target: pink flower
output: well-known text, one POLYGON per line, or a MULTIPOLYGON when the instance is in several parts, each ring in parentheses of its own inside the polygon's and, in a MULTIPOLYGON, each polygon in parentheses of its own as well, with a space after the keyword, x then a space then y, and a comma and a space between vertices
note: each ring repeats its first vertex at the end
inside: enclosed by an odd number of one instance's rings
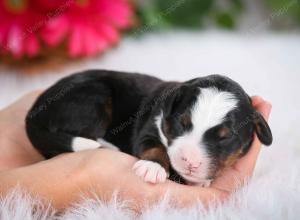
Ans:
POLYGON ((121 30, 128 28, 131 24, 132 9, 127 0, 42 0, 20 0, 16 1, 12 0, 0 0, 0 53, 11 54, 16 58, 20 58, 24 56, 33 57, 38 55, 40 51, 40 39, 44 42, 46 47, 56 47, 66 42, 69 55, 73 57, 94 55, 101 52, 115 44, 119 39, 121 30))
POLYGON ((60 1, 46 0, 41 7, 48 5, 53 9, 48 14, 49 19, 45 26, 41 29, 41 35, 46 44, 52 47, 56 46, 66 39, 69 54, 71 57, 84 56, 91 56, 103 51, 114 44, 119 40, 119 30, 127 28, 130 26, 130 20, 132 13, 131 7, 126 0, 68 0, 62 3, 60 1))
POLYGON ((29 9, 28 5, 26 1, 20 1, 14 4, 7 1, 0 1, 0 52, 12 54, 16 58, 20 58, 26 55, 29 57, 33 57, 37 55, 39 51, 40 46, 36 35, 31 31, 30 27, 34 25, 35 20, 39 19, 39 15, 33 11, 29 9))

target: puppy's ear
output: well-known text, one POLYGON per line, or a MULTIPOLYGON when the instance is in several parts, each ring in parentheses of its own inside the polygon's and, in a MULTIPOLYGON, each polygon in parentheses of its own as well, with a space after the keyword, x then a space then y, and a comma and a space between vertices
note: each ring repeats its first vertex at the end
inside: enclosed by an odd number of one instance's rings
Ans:
POLYGON ((182 91, 181 87, 177 87, 169 94, 164 104, 164 115, 168 117, 173 115, 177 108, 180 104, 180 102, 182 95, 182 91))
POLYGON ((179 113, 183 113, 186 108, 188 103, 192 102, 191 101, 194 97, 196 95, 199 93, 199 90, 195 87, 190 86, 186 85, 181 85, 175 89, 173 93, 168 96, 165 102, 164 108, 164 112, 165 116, 175 116, 179 113))
POLYGON ((255 111, 254 114, 253 121, 255 130, 258 137, 262 144, 266 145, 267 146, 271 145, 273 141, 272 133, 270 128, 268 124, 263 117, 259 112, 255 111))

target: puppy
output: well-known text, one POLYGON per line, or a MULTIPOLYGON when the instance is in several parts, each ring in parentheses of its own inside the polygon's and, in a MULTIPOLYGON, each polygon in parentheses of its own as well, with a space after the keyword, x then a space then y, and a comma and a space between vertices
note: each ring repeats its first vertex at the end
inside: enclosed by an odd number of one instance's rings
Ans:
POLYGON ((35 148, 48 159, 62 153, 106 147, 133 155, 140 159, 133 167, 134 172, 148 183, 163 183, 168 177, 173 180, 187 184, 198 184, 204 186, 209 186, 211 181, 225 168, 231 165, 248 151, 253 139, 254 130, 260 141, 267 146, 272 144, 272 134, 268 125, 261 115, 252 107, 250 98, 238 84, 227 77, 215 75, 193 79, 185 82, 166 82, 154 77, 139 74, 102 70, 91 70, 72 75, 61 80, 44 92, 36 101, 26 117, 26 130, 29 138, 35 148))

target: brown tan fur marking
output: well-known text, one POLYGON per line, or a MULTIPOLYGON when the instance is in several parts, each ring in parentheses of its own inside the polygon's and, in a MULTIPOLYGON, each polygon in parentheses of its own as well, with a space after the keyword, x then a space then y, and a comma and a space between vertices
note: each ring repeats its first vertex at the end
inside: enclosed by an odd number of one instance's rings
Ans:
POLYGON ((157 146, 144 151, 142 155, 141 154, 141 159, 145 160, 149 160, 152 161, 157 162, 168 171, 169 171, 170 161, 169 163, 169 158, 167 154, 166 149, 162 146, 157 146))
POLYGON ((239 150, 238 151, 234 153, 224 160, 220 161, 219 163, 218 170, 215 176, 216 176, 216 177, 220 175, 224 169, 231 167, 241 156, 243 151, 239 150))

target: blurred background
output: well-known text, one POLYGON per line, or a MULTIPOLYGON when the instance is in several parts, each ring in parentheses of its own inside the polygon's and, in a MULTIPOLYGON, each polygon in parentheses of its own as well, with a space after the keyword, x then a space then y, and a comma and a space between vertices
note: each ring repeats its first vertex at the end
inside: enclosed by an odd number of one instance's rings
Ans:
POLYGON ((92 68, 101 68, 146 73, 170 80, 183 80, 211 74, 221 74, 229 76, 241 84, 250 95, 260 95, 273 103, 273 111, 270 121, 275 140, 274 144, 278 149, 289 147, 299 153, 300 131, 299 123, 300 115, 299 85, 300 79, 300 0, 294 0, 100 0, 0 0, 0 108, 4 107, 28 91, 45 88, 64 76, 77 71, 92 68))

